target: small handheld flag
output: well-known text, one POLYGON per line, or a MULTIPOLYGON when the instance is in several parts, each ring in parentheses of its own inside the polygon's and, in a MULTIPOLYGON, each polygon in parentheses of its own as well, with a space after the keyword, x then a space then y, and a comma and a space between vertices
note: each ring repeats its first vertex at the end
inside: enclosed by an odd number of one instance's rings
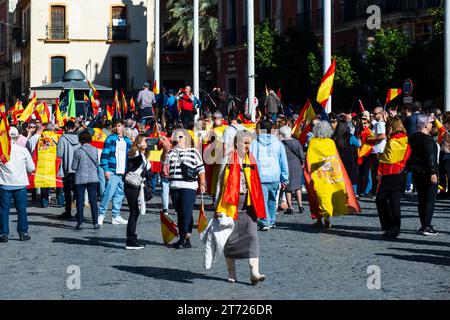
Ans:
POLYGON ((207 219, 204 211, 203 194, 202 195, 202 199, 201 201, 199 214, 198 221, 198 227, 197 229, 200 234, 207 228, 207 219))
POLYGON ((395 99, 398 96, 402 94, 402 89, 389 89, 388 92, 385 104, 385 106, 391 101, 395 99))
POLYGON ((163 213, 162 212, 160 213, 161 227, 162 237, 165 244, 169 244, 172 240, 178 236, 177 227, 176 223, 163 213))

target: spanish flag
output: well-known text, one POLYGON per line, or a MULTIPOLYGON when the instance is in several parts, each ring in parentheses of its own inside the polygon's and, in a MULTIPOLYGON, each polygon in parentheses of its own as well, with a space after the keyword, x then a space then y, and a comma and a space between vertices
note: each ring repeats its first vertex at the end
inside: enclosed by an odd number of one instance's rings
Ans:
POLYGON ((335 74, 336 65, 336 61, 337 60, 333 59, 331 65, 322 79, 321 84, 318 91, 317 98, 317 102, 322 105, 323 108, 326 108, 329 98, 332 94, 333 90, 333 86, 335 74))
POLYGON ((386 105, 391 101, 395 99, 398 96, 402 94, 402 90, 400 89, 389 89, 388 92, 385 104, 386 105))
POLYGON ((126 117, 126 115, 128 112, 128 106, 125 95, 123 91, 124 90, 121 90, 122 96, 122 104, 123 116, 126 117))
POLYGON ((35 164, 36 169, 29 177, 30 182, 29 189, 38 188, 48 188, 63 187, 62 180, 61 178, 57 176, 58 170, 62 159, 57 158, 57 146, 60 136, 56 133, 48 131, 44 131, 41 135, 32 157, 35 164))
POLYGON ((315 112, 310 101, 310 99, 308 99, 301 111, 298 118, 295 123, 292 129, 292 134, 298 139, 299 139, 302 132, 302 125, 306 122, 312 121, 315 117, 315 112))
POLYGON ((107 135, 99 128, 94 128, 94 135, 92 136, 92 140, 91 145, 98 149, 103 149, 104 147, 104 143, 107 137, 107 135))
POLYGON ((16 104, 10 110, 12 118, 12 123, 13 125, 17 125, 18 123, 18 118, 24 111, 24 109, 21 101, 17 100, 16 104))
POLYGON ((90 99, 91 105, 93 111, 93 115, 96 116, 97 116, 99 112, 98 109, 99 109, 98 104, 97 104, 93 95, 90 95, 90 99))
POLYGON ((33 113, 35 108, 35 105, 37 100, 36 96, 36 92, 35 92, 32 99, 30 101, 20 117, 19 118, 18 120, 22 122, 27 122, 33 113))
POLYGON ((435 119, 435 123, 438 130, 438 143, 441 144, 446 134, 448 134, 448 132, 444 125, 436 118, 435 119))
POLYGON ((55 121, 56 123, 60 128, 64 126, 65 124, 64 118, 61 113, 59 106, 59 99, 56 99, 55 114, 55 121))
POLYGON ((394 135, 389 139, 387 141, 383 154, 380 156, 379 161, 378 174, 383 176, 397 174, 401 173, 404 169, 409 158, 411 154, 411 150, 408 141, 408 137, 406 133, 400 133, 394 135))
POLYGON ((206 216, 204 211, 204 207, 203 200, 200 205, 200 208, 198 220, 198 227, 197 229, 200 234, 205 230, 208 224, 206 216))
POLYGON ((98 98, 99 94, 97 90, 93 84, 88 80, 86 80, 93 93, 94 98, 98 98))
POLYGON ((33 113, 37 116, 36 117, 40 119, 43 124, 49 123, 50 121, 50 112, 46 102, 44 101, 35 108, 35 112, 33 113))
POLYGON ((0 162, 4 163, 5 164, 10 161, 11 147, 11 140, 9 134, 10 127, 9 126, 8 120, 5 113, 1 113, 0 124, 0 162))
POLYGON ((112 106, 114 111, 113 116, 116 116, 116 118, 121 118, 121 110, 120 103, 118 97, 118 92, 116 89, 114 99, 112 106))
POLYGON ((151 171, 154 173, 160 173, 162 169, 162 164, 161 159, 163 151, 163 149, 159 150, 158 151, 157 146, 155 146, 155 150, 150 150, 149 160, 151 164, 151 171))
POLYGON ((113 106, 107 105, 106 108, 106 112, 107 120, 110 121, 113 119, 114 111, 114 110, 113 106))
POLYGON ((176 223, 163 213, 162 212, 160 213, 161 227, 162 237, 165 244, 169 244, 172 240, 178 236, 177 227, 176 223))
MULTIPOLYGON (((236 220, 238 216, 239 196, 240 198, 241 167, 237 151, 233 151, 230 155, 227 165, 225 168, 221 190, 221 193, 216 210, 217 213, 222 213, 236 220)), ((244 159, 243 168, 248 191, 246 200, 248 206, 252 206, 255 214, 257 218, 266 218, 266 214, 263 194, 256 161, 253 155, 247 152, 244 159)))
POLYGON ((136 110, 135 102, 133 97, 131 97, 130 102, 130 110, 133 112, 137 111, 136 110))
POLYGON ((305 177, 311 214, 312 219, 358 213, 361 211, 354 192, 352 184, 341 160, 337 149, 333 140, 329 139, 313 138, 309 143, 305 171, 305 177))
POLYGON ((4 103, 1 103, 0 106, 0 116, 3 116, 1 115, 6 114, 6 108, 4 103))
POLYGON ((152 91, 155 95, 159 94, 159 90, 156 79, 154 82, 154 84, 152 90, 152 91))
POLYGON ((372 153, 373 149, 373 145, 367 142, 367 138, 373 136, 372 132, 369 128, 365 128, 363 132, 361 134, 361 141, 362 145, 361 146, 358 150, 358 165, 360 165, 364 162, 364 157, 367 157, 372 153))

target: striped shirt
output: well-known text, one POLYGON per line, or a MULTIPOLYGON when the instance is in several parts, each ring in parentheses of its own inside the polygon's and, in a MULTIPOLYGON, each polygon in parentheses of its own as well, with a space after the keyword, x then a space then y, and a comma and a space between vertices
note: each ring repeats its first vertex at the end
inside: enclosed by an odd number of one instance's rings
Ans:
POLYGON ((197 149, 193 148, 183 149, 175 148, 168 153, 164 164, 169 164, 169 182, 170 188, 179 189, 189 189, 198 190, 198 181, 189 182, 184 179, 182 173, 180 165, 184 163, 190 167, 197 169, 198 174, 205 172, 202 159, 197 149))

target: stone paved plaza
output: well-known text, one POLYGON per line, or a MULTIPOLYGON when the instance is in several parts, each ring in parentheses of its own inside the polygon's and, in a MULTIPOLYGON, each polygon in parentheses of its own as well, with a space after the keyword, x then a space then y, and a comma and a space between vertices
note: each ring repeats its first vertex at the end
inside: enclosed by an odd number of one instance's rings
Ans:
MULTIPOLYGON (((162 242, 159 217, 160 197, 156 197, 145 216, 140 216, 138 223, 138 236, 147 243, 145 249, 137 251, 124 250, 126 226, 112 225, 110 211, 101 230, 94 230, 91 224, 85 222, 83 231, 74 231, 75 221, 60 221, 55 217, 63 211, 55 207, 42 209, 30 204, 29 214, 31 242, 20 242, 15 231, 17 216, 12 214, 10 241, 6 244, 0 244, 0 299, 228 299, 273 299, 277 300, 306 299, 450 299, 450 201, 438 201, 433 225, 441 234, 434 237, 426 237, 415 234, 420 225, 414 196, 403 196, 402 201, 402 235, 396 240, 382 240, 374 199, 361 199, 362 214, 333 219, 333 228, 327 231, 314 229, 309 214, 278 215, 277 229, 258 233, 261 247, 260 271, 267 276, 266 281, 255 286, 249 284, 249 266, 245 260, 237 262, 238 282, 234 284, 227 283, 225 262, 223 256, 210 272, 203 269, 204 246, 194 230, 192 249, 178 250, 166 247, 162 242), (368 267, 374 265, 380 267, 381 289, 368 289, 368 267), (67 285, 68 267, 73 265, 80 267, 80 289, 69 289, 67 285)), ((127 206, 123 205, 123 217, 128 218, 127 206)), ((197 220, 199 210, 195 210, 194 215, 197 220)), ((85 215, 89 217, 90 213, 87 207, 85 215)), ((213 212, 207 211, 208 218, 213 212)))

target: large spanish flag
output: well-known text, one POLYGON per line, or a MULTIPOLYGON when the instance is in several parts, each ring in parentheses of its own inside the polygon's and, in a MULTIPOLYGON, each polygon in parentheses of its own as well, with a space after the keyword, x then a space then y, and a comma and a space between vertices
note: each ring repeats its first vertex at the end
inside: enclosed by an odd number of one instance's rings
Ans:
POLYGON ((354 192, 352 184, 341 160, 337 149, 333 140, 329 139, 313 138, 309 143, 307 158, 305 169, 305 177, 311 214, 312 219, 358 213, 361 211, 354 192))
POLYGON ((333 59, 331 65, 322 79, 321 84, 318 91, 317 98, 317 102, 322 105, 323 108, 326 108, 329 98, 332 94, 333 90, 333 86, 335 74, 336 65, 336 61, 337 60, 333 59))
POLYGON ((0 162, 4 163, 5 164, 10 161, 11 147, 11 140, 9 134, 9 129, 10 129, 9 125, 8 120, 5 113, 2 113, 0 120, 0 162))
POLYGON ((389 89, 388 91, 386 100, 385 105, 386 105, 391 101, 393 100, 398 96, 402 94, 402 90, 400 89, 396 89, 396 88, 394 89, 389 89))
POLYGON ((107 137, 107 135, 99 128, 94 128, 94 135, 92 136, 92 140, 91 145, 98 149, 103 149, 104 147, 104 143, 107 137))
POLYGON ((21 115, 18 120, 22 122, 27 122, 33 113, 35 108, 36 100, 37 102, 36 94, 35 92, 31 101, 30 99, 30 101, 21 115))
POLYGON ((43 131, 33 154, 33 159, 36 169, 29 177, 30 182, 29 189, 36 188, 48 188, 63 187, 61 178, 57 176, 58 170, 60 166, 61 159, 57 157, 56 153, 57 151, 57 146, 60 135, 53 132, 43 131))
POLYGON ((411 154, 411 150, 408 141, 408 137, 406 133, 400 133, 394 135, 389 139, 387 141, 383 154, 380 156, 379 161, 378 174, 383 175, 381 176, 388 175, 399 174, 405 169, 406 163, 409 158, 411 154))
POLYGON ((163 213, 162 212, 160 213, 161 227, 162 237, 165 244, 169 244, 173 239, 177 237, 178 234, 177 229, 177 224, 173 221, 167 216, 163 213))
MULTIPOLYGON (((237 151, 233 151, 230 155, 227 165, 225 169, 223 182, 221 188, 221 195, 218 201, 216 212, 220 212, 236 220, 238 216, 238 211, 240 192, 240 180, 241 168, 237 151)), ((263 194, 256 161, 252 154, 248 153, 245 157, 243 165, 243 168, 248 191, 247 196, 247 206, 252 206, 255 214, 257 218, 266 218, 266 214, 263 194)))
POLYGON ((435 123, 438 130, 438 143, 441 144, 446 134, 448 134, 448 132, 445 126, 436 118, 435 119, 435 123))

